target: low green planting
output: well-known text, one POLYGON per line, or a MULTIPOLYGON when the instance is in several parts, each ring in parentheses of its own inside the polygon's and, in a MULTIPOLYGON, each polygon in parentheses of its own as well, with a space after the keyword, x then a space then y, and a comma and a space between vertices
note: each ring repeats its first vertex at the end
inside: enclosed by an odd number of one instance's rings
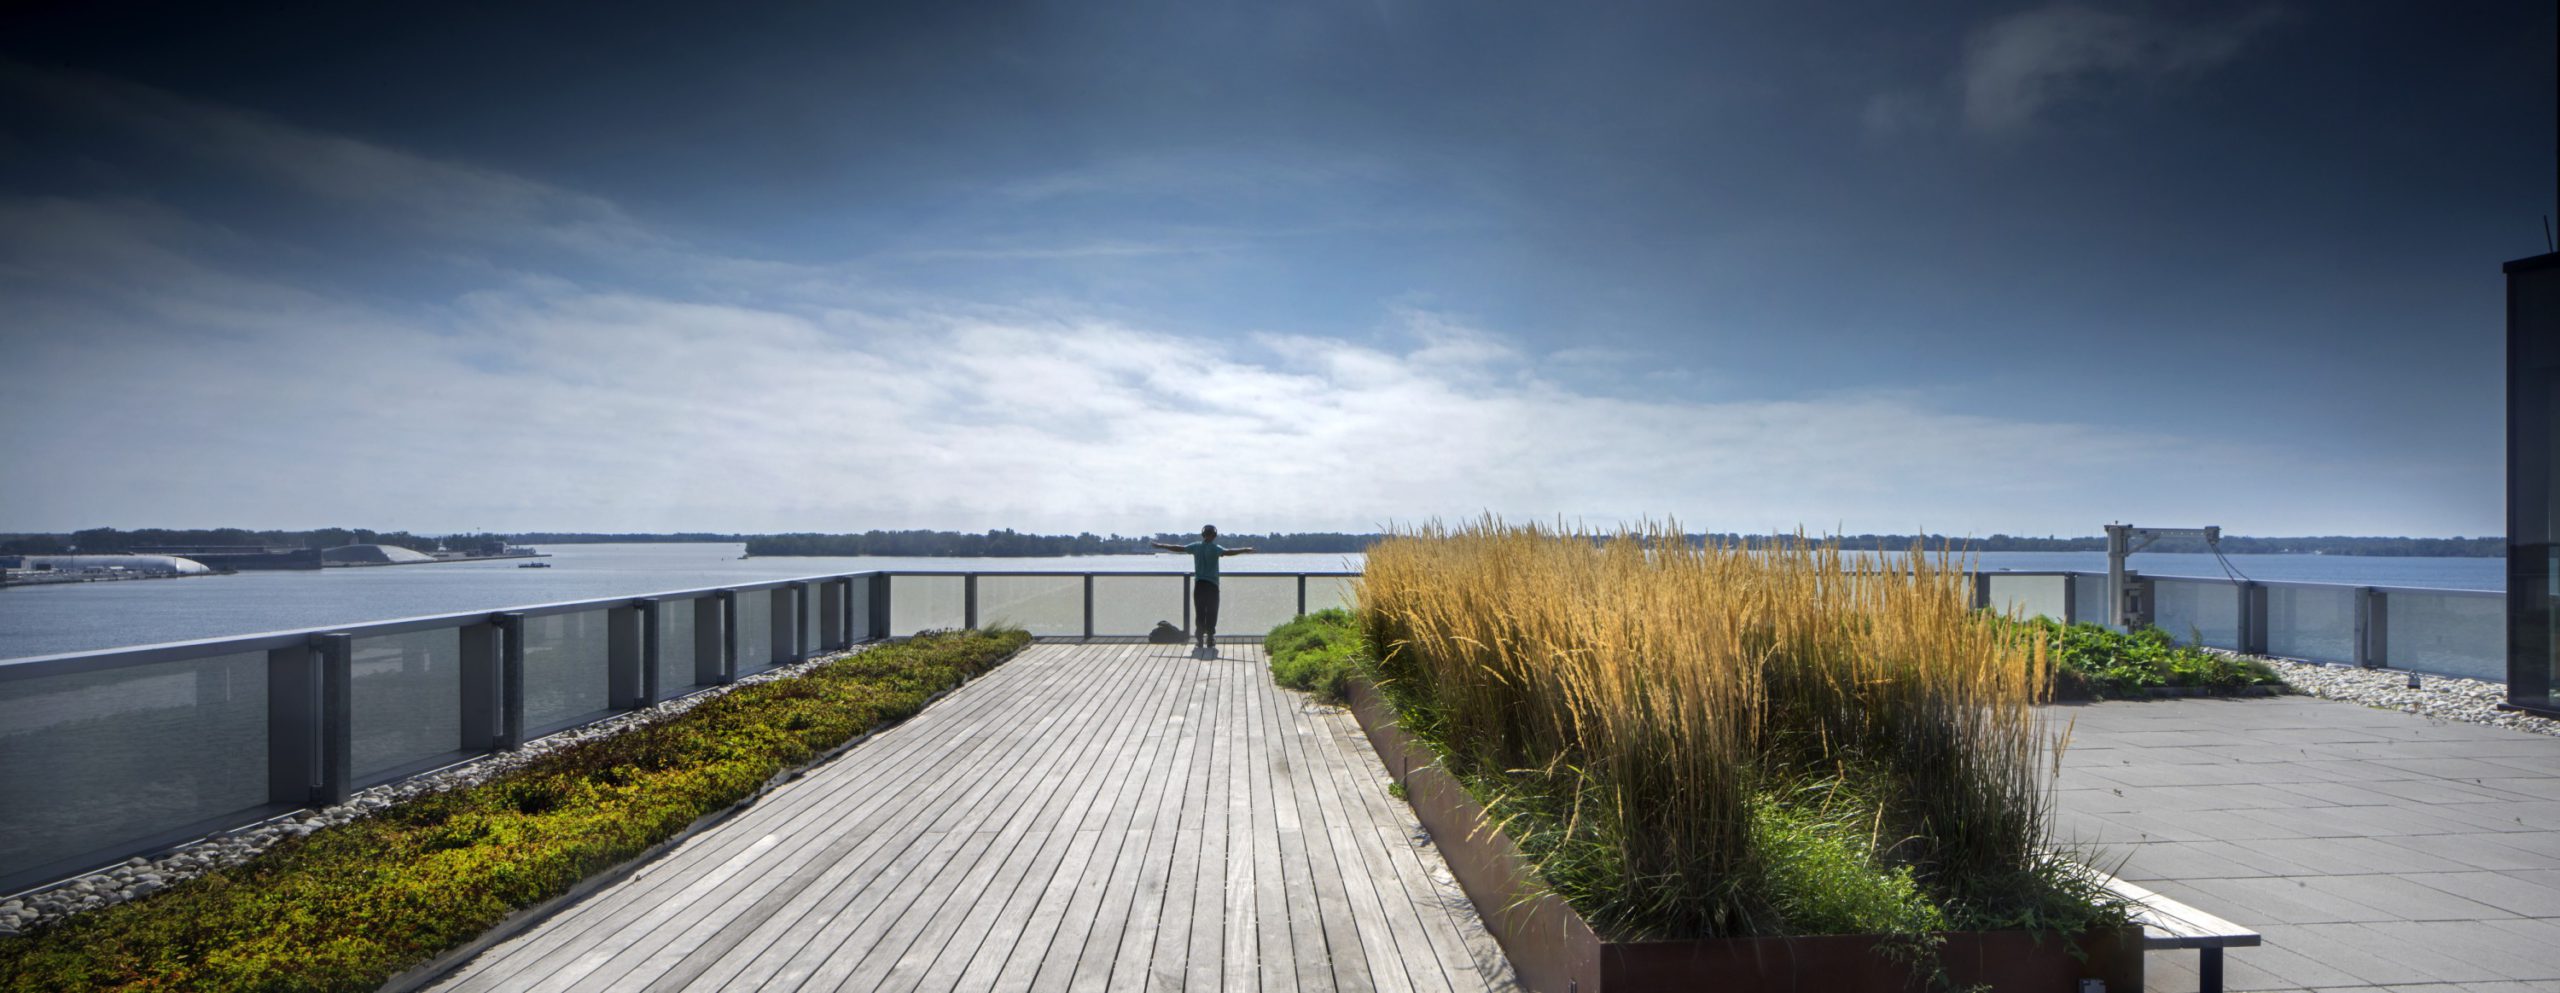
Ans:
POLYGON ((479 935, 513 911, 562 894, 580 880, 641 853, 702 817, 745 798, 770 778, 882 723, 916 713, 931 695, 978 675, 1027 644, 1028 634, 1011 631, 931 633, 818 666, 800 675, 739 688, 667 720, 549 754, 489 782, 404 803, 377 816, 283 842, 247 863, 0 943, 0 989, 23 990, 337 991, 374 989, 391 976, 479 935))
POLYGON ((2016 622, 2041 634, 2046 643, 2055 697, 2066 699, 2096 699, 2144 695, 2154 688, 2167 687, 2227 691, 2262 685, 2281 685, 2281 680, 2266 664, 2250 659, 2177 645, 2170 634, 2154 625, 2125 635, 2093 623, 2062 624, 2041 616, 2016 622))
POLYGON ((1350 676, 1356 672, 1361 640, 1349 613, 1341 608, 1330 608, 1294 619, 1275 628, 1266 636, 1266 649, 1274 679, 1280 685, 1309 692, 1324 701, 1340 703, 1344 698, 1350 676))

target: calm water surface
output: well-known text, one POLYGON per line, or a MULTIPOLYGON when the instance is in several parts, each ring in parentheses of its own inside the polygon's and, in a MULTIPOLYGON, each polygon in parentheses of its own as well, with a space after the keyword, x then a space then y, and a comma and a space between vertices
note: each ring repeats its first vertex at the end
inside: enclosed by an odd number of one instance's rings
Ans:
MULTIPOLYGON (((519 560, 297 571, 245 572, 227 576, 0 588, 0 659, 588 599, 627 596, 761 581, 882 570, 940 570, 1082 572, 1188 571, 1189 558, 1172 554, 1029 558, 743 557, 743 544, 576 544, 541 546, 552 569, 518 569, 519 560)), ((1236 572, 1358 571, 1358 554, 1259 554, 1229 559, 1224 568, 1236 572)))
MULTIPOLYGON (((1173 554, 1014 559, 801 557, 743 558, 740 544, 607 544, 544 546, 553 569, 521 569, 512 561, 239 574, 199 578, 0 589, 0 659, 565 601, 635 595, 747 582, 890 569, 1069 572, 1183 571, 1188 560, 1173 554)), ((2503 590, 2502 558, 2398 558, 2296 555, 2231 556, 2232 564, 2250 579, 2458 589, 2503 590)), ((2102 571, 2104 554, 2088 553, 1984 553, 1977 558, 1981 569, 2102 571)), ((1362 559, 1358 554, 1273 554, 1229 560, 1230 571, 1357 571, 1362 559)), ((2221 569, 2209 555, 2134 555, 2132 567, 2153 575, 2221 577, 2221 569)))

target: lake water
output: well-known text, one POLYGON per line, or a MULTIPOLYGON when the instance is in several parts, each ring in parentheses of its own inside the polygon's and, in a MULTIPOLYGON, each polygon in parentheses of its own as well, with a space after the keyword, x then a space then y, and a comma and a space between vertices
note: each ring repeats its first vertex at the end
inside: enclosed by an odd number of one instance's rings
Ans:
MULTIPOLYGON (((740 544, 574 544, 545 546, 552 569, 520 569, 516 560, 312 571, 250 572, 215 577, 0 588, 0 659, 567 601, 643 594, 769 580, 881 570, 1100 572, 1185 571, 1188 559, 1174 554, 1012 559, 975 558, 743 557, 740 544)), ((2242 574, 2257 580, 2491 590, 2504 589, 2504 559, 2251 555, 2230 557, 2242 574)), ((1239 572, 1358 571, 1358 554, 1270 554, 1228 560, 1227 569, 1239 572)), ((2067 553, 1984 553, 1976 559, 1982 569, 2104 571, 2102 552, 2067 553)), ((2134 555, 2132 567, 2152 575, 2222 577, 2211 555, 2134 555)))

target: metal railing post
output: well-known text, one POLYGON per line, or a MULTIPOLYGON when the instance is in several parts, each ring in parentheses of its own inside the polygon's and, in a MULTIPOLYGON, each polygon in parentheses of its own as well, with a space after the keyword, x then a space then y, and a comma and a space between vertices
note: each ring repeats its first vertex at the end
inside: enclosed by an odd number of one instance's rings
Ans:
POLYGON ((1088 641, 1095 637, 1094 615, 1095 611, 1095 575, 1089 572, 1082 575, 1083 607, 1082 615, 1083 625, 1083 637, 1088 641))
POLYGON ((2241 651, 2248 654, 2263 655, 2267 653, 2270 638, 2269 589, 2256 581, 2244 581, 2242 587, 2242 627, 2241 651))
POLYGON ((633 605, 607 609, 606 614, 607 652, 607 707, 611 709, 635 709, 648 705, 642 686, 642 660, 645 653, 640 609, 633 605))
POLYGON ((458 632, 460 643, 459 661, 461 746, 463 750, 481 752, 494 750, 500 722, 499 687, 502 650, 500 631, 493 614, 489 619, 459 627, 458 632))
POLYGON ((755 663, 755 668, 769 668, 775 663, 801 658, 801 648, 799 624, 799 583, 779 589, 768 589, 765 593, 765 607, 773 618, 773 658, 766 658, 755 663))
POLYGON ((964 629, 975 630, 978 626, 978 576, 975 572, 964 575, 964 629))
POLYGON ((719 666, 716 676, 716 683, 726 684, 734 681, 737 671, 737 590, 722 590, 717 594, 721 612, 721 641, 717 655, 719 666))
POLYGON ((2369 604, 2365 638, 2370 647, 2366 649, 2370 663, 2375 667, 2389 667, 2393 664, 2389 644, 2389 592, 2377 589, 2368 589, 2369 604))
POLYGON ((795 582, 788 587, 792 603, 791 618, 792 638, 790 642, 793 648, 790 657, 795 660, 803 660, 815 653, 818 647, 810 637, 810 610, 816 603, 807 582, 795 582))
POLYGON ((318 654, 314 645, 307 643, 299 646, 272 650, 268 654, 268 741, 270 802, 301 806, 311 802, 320 779, 321 701, 318 654))
POLYGON ((693 657, 694 661, 693 682, 698 685, 716 685, 726 681, 725 647, 727 643, 726 622, 729 606, 720 592, 692 600, 692 608, 695 612, 693 657))
POLYGON ((2352 662, 2359 667, 2376 667, 2380 664, 2371 651, 2371 630, 2373 590, 2369 587, 2355 587, 2352 596, 2354 629, 2351 650, 2352 662))
POLYGON ((2078 609, 2077 577, 2074 573, 2064 573, 2062 577, 2063 581, 2063 615, 2059 620, 2066 626, 2076 623, 2079 619, 2077 615, 2078 609))
POLYGON ((313 647, 318 660, 319 717, 318 780, 310 800, 313 806, 327 806, 345 802, 351 794, 352 634, 333 633, 315 636, 313 647))
POLYGON ((1177 577, 1176 582, 1180 583, 1182 594, 1182 629, 1186 637, 1193 636, 1194 631, 1193 616, 1193 584, 1191 578, 1187 577, 1177 577))
POLYGON ((663 631, 660 619, 663 604, 656 598, 642 598, 634 604, 638 614, 641 636, 639 697, 634 707, 647 707, 659 701, 664 689, 661 684, 661 665, 663 657, 663 631))
POLYGON ((524 744, 525 694, 525 657, 524 614, 507 612, 498 614, 496 620, 501 640, 498 671, 498 719, 493 744, 496 751, 513 751, 524 744))
POLYGON ((1989 574, 1976 571, 1972 576, 1972 597, 1974 609, 1986 609, 1990 603, 1989 574))
POLYGON ((891 638, 892 577, 886 572, 871 573, 869 594, 871 607, 869 618, 870 636, 873 640, 891 638))
POLYGON ((1294 616, 1303 616, 1307 614, 1307 576, 1303 572, 1295 576, 1296 584, 1296 611, 1294 616))

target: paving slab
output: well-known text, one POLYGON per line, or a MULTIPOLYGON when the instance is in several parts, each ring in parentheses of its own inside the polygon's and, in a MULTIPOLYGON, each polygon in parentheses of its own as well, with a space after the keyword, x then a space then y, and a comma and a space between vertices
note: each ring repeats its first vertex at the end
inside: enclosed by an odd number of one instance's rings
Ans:
MULTIPOLYGON (((2048 708, 2047 719, 2071 725, 2072 743, 2053 782, 2058 840, 2142 885, 2263 933, 2265 946, 2227 951, 2226 988, 2235 991, 2422 991, 2426 993, 2560 992, 2560 738, 2301 697, 2113 702, 2048 708)), ((2157 953, 2147 962, 2148 990, 2188 993, 2197 987, 2191 953, 2157 953)))

